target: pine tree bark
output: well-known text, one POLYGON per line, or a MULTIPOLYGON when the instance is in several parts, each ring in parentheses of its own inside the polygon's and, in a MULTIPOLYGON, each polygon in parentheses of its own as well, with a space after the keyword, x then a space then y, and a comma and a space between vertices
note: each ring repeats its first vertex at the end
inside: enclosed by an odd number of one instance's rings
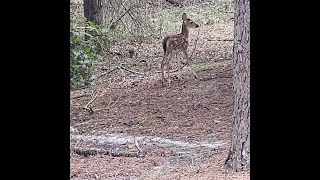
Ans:
POLYGON ((234 77, 233 81, 234 101, 234 107, 232 121, 233 128, 231 141, 231 145, 228 156, 226 160, 226 166, 236 171, 246 170, 250 170, 250 0, 235 0, 235 18, 234 45, 233 49, 234 59, 234 77))

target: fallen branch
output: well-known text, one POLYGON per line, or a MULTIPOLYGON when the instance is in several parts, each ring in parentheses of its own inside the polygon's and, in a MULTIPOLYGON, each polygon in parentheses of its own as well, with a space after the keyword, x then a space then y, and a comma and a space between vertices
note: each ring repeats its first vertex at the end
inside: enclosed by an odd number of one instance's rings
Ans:
POLYGON ((217 76, 213 77, 204 77, 199 80, 201 81, 206 81, 220 78, 233 78, 233 76, 217 76))
POLYGON ((114 157, 136 157, 140 158, 145 156, 144 155, 139 153, 140 152, 118 152, 110 151, 102 149, 96 148, 91 148, 87 149, 81 148, 74 148, 74 153, 80 155, 84 156, 85 157, 97 155, 110 155, 114 157))
POLYGON ((82 94, 72 97, 69 98, 72 99, 73 99, 81 97, 88 96, 90 94, 82 94))
POLYGON ((207 41, 234 41, 234 39, 207 39, 207 41))

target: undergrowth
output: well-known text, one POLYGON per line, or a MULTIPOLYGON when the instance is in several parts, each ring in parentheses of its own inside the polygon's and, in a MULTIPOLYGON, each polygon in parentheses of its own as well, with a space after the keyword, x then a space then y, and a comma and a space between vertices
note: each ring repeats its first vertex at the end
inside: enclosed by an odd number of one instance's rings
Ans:
POLYGON ((76 13, 71 15, 70 24, 70 88, 81 88, 89 85, 93 85, 95 81, 95 77, 93 73, 94 63, 98 61, 102 61, 105 54, 111 42, 109 35, 116 32, 116 27, 112 26, 108 28, 103 25, 96 25, 92 22, 86 20, 86 18, 76 13))

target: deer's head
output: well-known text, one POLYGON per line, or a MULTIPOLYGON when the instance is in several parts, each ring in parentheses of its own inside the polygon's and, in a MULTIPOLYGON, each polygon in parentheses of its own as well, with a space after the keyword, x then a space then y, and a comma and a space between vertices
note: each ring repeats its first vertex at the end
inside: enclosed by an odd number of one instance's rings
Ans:
POLYGON ((187 25, 186 26, 186 27, 191 28, 197 28, 200 26, 192 20, 187 17, 186 13, 183 13, 182 16, 183 24, 187 25))

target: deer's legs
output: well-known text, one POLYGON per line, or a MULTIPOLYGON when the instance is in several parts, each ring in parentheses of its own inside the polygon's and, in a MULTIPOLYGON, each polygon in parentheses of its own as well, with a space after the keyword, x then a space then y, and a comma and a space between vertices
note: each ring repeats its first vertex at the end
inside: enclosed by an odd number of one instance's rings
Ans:
POLYGON ((171 82, 170 75, 170 71, 171 67, 170 66, 170 62, 172 58, 172 52, 171 54, 170 52, 169 57, 167 60, 167 67, 168 79, 168 83, 170 86, 170 80, 171 82))
POLYGON ((191 65, 189 60, 188 55, 186 51, 183 51, 183 53, 185 57, 187 62, 187 66, 189 70, 190 71, 191 71, 196 79, 198 79, 198 77, 194 70, 191 68, 191 65))
POLYGON ((182 81, 180 80, 182 80, 181 73, 181 61, 179 57, 178 59, 176 54, 176 58, 178 62, 177 67, 178 65, 178 80, 182 81))
POLYGON ((164 85, 165 78, 164 77, 164 66, 166 62, 167 58, 166 59, 167 55, 165 53, 162 61, 161 64, 162 81, 162 85, 164 85))

